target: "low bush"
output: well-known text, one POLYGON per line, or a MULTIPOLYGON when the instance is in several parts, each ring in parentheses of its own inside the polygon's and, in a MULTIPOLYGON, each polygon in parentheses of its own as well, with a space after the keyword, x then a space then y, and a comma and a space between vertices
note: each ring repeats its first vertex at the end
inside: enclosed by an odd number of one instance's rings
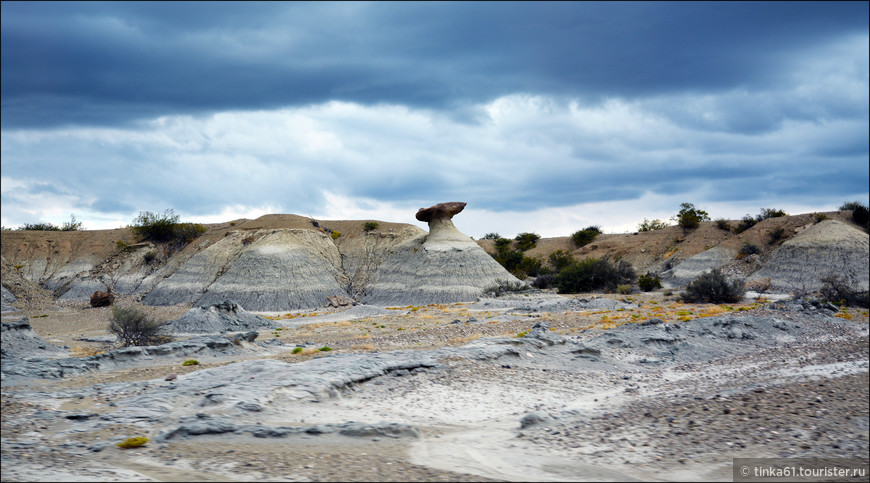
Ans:
POLYGON ((744 283, 738 280, 730 281, 717 269, 713 270, 702 274, 690 282, 686 287, 685 291, 680 294, 683 301, 691 303, 732 303, 739 302, 743 297, 744 293, 744 283))
POLYGON ((363 228, 365 232, 369 232, 378 229, 379 225, 379 223, 374 221, 369 221, 365 223, 363 228))
POLYGON ((564 268, 575 262, 573 255, 569 252, 560 249, 553 252, 548 256, 549 263, 553 270, 557 272, 561 271, 564 268))
POLYGON ((534 233, 520 233, 515 239, 517 242, 517 250, 522 251, 526 251, 530 249, 535 248, 537 242, 540 238, 540 236, 534 233))
POLYGON ((699 226, 701 221, 709 220, 709 214, 705 211, 698 209, 691 203, 681 203, 681 209, 675 217, 675 220, 679 226, 687 230, 695 229, 699 226))
POLYGON ((644 221, 638 225, 637 232, 644 232, 653 231, 665 228, 669 225, 664 221, 659 219, 651 220, 644 219, 644 221))
POLYGON ((143 312, 131 307, 113 306, 110 322, 109 331, 116 335, 123 347, 155 345, 167 342, 169 338, 162 334, 165 324, 148 318, 143 312))
POLYGON ((17 229, 21 230, 44 231, 80 231, 82 228, 82 222, 77 221, 74 214, 71 214, 71 220, 68 222, 64 222, 62 226, 60 227, 51 223, 26 223, 17 229))
POLYGON ((748 214, 743 217, 738 225, 734 228, 734 232, 738 234, 743 232, 747 230, 757 224, 757 220, 748 214))
POLYGON ((645 275, 641 275, 638 279, 638 286, 642 291, 647 292, 662 288, 661 279, 656 275, 651 275, 648 271, 645 275))
POLYGON ((599 228, 595 226, 590 226, 585 229, 577 231, 571 235, 572 240, 575 246, 579 248, 584 246, 592 242, 601 232, 599 228))
POLYGON ((785 235, 785 231, 783 227, 778 227, 768 232, 768 244, 772 245, 782 240, 785 235))
POLYGON ((742 258, 751 255, 760 253, 760 249, 756 245, 748 243, 745 243, 741 248, 738 254, 738 258, 742 258))
POLYGON ((41 222, 37 223, 26 223, 22 226, 17 229, 19 230, 44 231, 61 231, 60 227, 51 223, 44 223, 41 222))
POLYGON ((154 213, 149 211, 141 212, 133 222, 132 227, 134 233, 144 238, 158 242, 178 242, 189 243, 204 233, 206 230, 204 226, 200 224, 188 223, 179 223, 179 216, 174 213, 174 210, 169 209, 160 214, 154 213))
POLYGON ((504 238, 499 238, 495 240, 495 253, 489 253, 492 257, 508 271, 517 278, 522 279, 528 276, 536 276, 544 271, 543 262, 539 259, 526 256, 520 251, 515 250, 511 248, 512 241, 504 238))
POLYGON ((870 210, 868 210, 868 206, 858 201, 844 203, 839 209, 842 211, 852 211, 852 221, 861 226, 866 228, 870 222, 870 210))
POLYGON ((193 359, 188 359, 190 360, 185 360, 182 364, 182 366, 187 366, 198 365, 201 363, 197 360, 193 359))
POLYGON ((853 290, 850 285, 844 278, 831 274, 821 279, 823 284, 820 290, 821 297, 830 302, 844 304, 844 305, 862 307, 866 308, 870 307, 870 293, 853 290))
POLYGON ((482 239, 487 240, 491 239, 494 240, 502 238, 498 233, 486 233, 482 239))
POLYGON ((556 275, 557 274, 551 273, 541 274, 536 277, 535 278, 532 283, 532 286, 539 289, 544 289, 548 288, 553 285, 556 275))
POLYGON ((341 235, 342 234, 338 231, 332 231, 330 235, 333 240, 337 240, 341 235))
POLYGON ((788 214, 782 210, 769 208, 762 208, 759 215, 755 216, 757 221, 762 221, 771 218, 781 217, 788 216, 788 214))
POLYGON ((717 227, 717 228, 722 229, 721 230, 730 232, 732 229, 731 225, 729 221, 724 219, 718 219, 714 221, 717 227))
POLYGON ((629 263, 622 260, 611 261, 608 257, 602 258, 588 258, 574 263, 560 271, 554 280, 554 284, 560 293, 572 293, 589 292, 597 290, 602 290, 613 293, 617 290, 618 285, 630 284, 637 278, 634 270, 629 263))

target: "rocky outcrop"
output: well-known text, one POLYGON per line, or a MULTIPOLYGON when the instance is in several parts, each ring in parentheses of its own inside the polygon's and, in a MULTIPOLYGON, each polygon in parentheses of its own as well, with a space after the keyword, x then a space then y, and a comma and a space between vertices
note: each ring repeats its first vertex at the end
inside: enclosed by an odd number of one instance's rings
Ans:
POLYGON ((110 287, 107 292, 99 291, 95 291, 90 297, 90 305, 93 307, 103 307, 112 305, 114 303, 115 297, 110 287))
POLYGON ((691 281, 705 272, 719 268, 734 260, 735 255, 738 254, 736 250, 723 247, 714 247, 688 258, 669 270, 662 273, 661 278, 662 284, 667 288, 673 288, 684 287, 691 281))
POLYGON ((751 275, 747 280, 754 281, 769 278, 771 290, 787 292, 811 292, 821 289, 823 278, 832 275, 845 281, 853 290, 861 292, 867 291, 870 284, 870 274, 867 269, 870 264, 870 236, 851 225, 835 220, 827 220, 813 225, 785 242, 773 252, 770 259, 762 268, 751 275))
POLYGON ((0 298, 0 302, 3 304, 0 307, 2 307, 2 312, 13 312, 18 310, 10 304, 14 303, 17 299, 14 294, 5 287, 0 287, 0 290, 2 290, 2 298, 0 298))
POLYGON ((341 269, 341 257, 332 241, 326 234, 312 230, 289 229, 258 230, 254 234, 235 232, 193 256, 166 279, 160 282, 144 297, 143 302, 150 305, 171 305, 179 303, 196 303, 200 305, 212 305, 231 300, 253 311, 278 311, 319 307, 324 305, 327 296, 345 293, 341 269))
POLYGON ((465 203, 453 202, 439 204, 418 211, 416 218, 429 224, 430 232, 408 240, 391 251, 377 269, 372 285, 363 299, 365 303, 377 305, 394 305, 448 303, 477 300, 486 289, 498 285, 499 281, 520 282, 470 238, 459 232, 450 219, 464 208, 465 203))
POLYGON ((171 333, 217 333, 231 331, 240 331, 270 329, 276 326, 274 322, 246 311, 242 306, 232 301, 226 301, 222 303, 197 307, 190 310, 180 318, 167 324, 165 330, 171 333))
POLYGON ((2 335, 2 345, 0 345, 4 368, 7 363, 6 359, 24 357, 58 357, 67 353, 65 349, 54 345, 44 340, 35 333, 27 318, 23 318, 16 321, 10 322, 3 322, 0 331, 2 335))

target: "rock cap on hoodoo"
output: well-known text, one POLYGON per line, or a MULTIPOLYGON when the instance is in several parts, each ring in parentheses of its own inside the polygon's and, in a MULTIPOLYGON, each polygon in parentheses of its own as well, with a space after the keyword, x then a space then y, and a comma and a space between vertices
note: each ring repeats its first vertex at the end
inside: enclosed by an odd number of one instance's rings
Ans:
POLYGON ((463 210, 467 203, 465 202, 446 202, 434 205, 428 208, 420 208, 416 214, 416 219, 425 222, 429 222, 436 219, 445 218, 449 219, 463 210))

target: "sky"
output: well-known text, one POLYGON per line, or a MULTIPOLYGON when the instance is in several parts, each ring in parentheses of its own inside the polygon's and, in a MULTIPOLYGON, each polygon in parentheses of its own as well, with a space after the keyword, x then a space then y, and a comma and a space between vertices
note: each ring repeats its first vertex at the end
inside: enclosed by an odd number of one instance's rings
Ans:
POLYGON ((189 2, 2 2, 2 121, 0 125, 3 228, 41 222, 60 225, 74 217, 88 230, 129 226, 140 212, 172 210, 185 222, 215 223, 281 212, 323 219, 369 219, 425 225, 413 218, 418 209, 450 200, 469 203, 454 219, 457 229, 476 239, 493 232, 509 238, 526 231, 546 237, 565 236, 594 224, 607 233, 632 233, 644 219, 671 219, 686 201, 716 218, 739 219, 771 207, 793 214, 835 210, 845 202, 870 200, 869 2, 553 2, 347 2, 189 2))

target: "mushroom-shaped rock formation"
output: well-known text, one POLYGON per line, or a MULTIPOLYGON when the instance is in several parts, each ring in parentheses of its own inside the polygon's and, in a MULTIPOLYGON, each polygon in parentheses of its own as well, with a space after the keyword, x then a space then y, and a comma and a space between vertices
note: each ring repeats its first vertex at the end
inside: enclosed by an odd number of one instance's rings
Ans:
POLYGON ((426 240, 428 248, 434 248, 438 245, 442 245, 443 249, 452 249, 451 242, 462 244, 475 243, 469 237, 458 231, 451 220, 453 216, 461 212, 466 206, 466 202, 447 202, 437 204, 427 208, 423 208, 419 209, 416 215, 417 219, 428 223, 430 232, 426 240))
POLYGON ((472 301, 483 295, 485 289, 498 285, 500 281, 520 282, 506 270, 469 237, 463 234, 453 225, 451 218, 465 208, 466 202, 451 202, 439 204, 417 211, 416 218, 429 224, 430 232, 410 239, 393 249, 378 267, 370 287, 365 291, 364 302, 379 305, 394 305, 448 303, 472 301))

